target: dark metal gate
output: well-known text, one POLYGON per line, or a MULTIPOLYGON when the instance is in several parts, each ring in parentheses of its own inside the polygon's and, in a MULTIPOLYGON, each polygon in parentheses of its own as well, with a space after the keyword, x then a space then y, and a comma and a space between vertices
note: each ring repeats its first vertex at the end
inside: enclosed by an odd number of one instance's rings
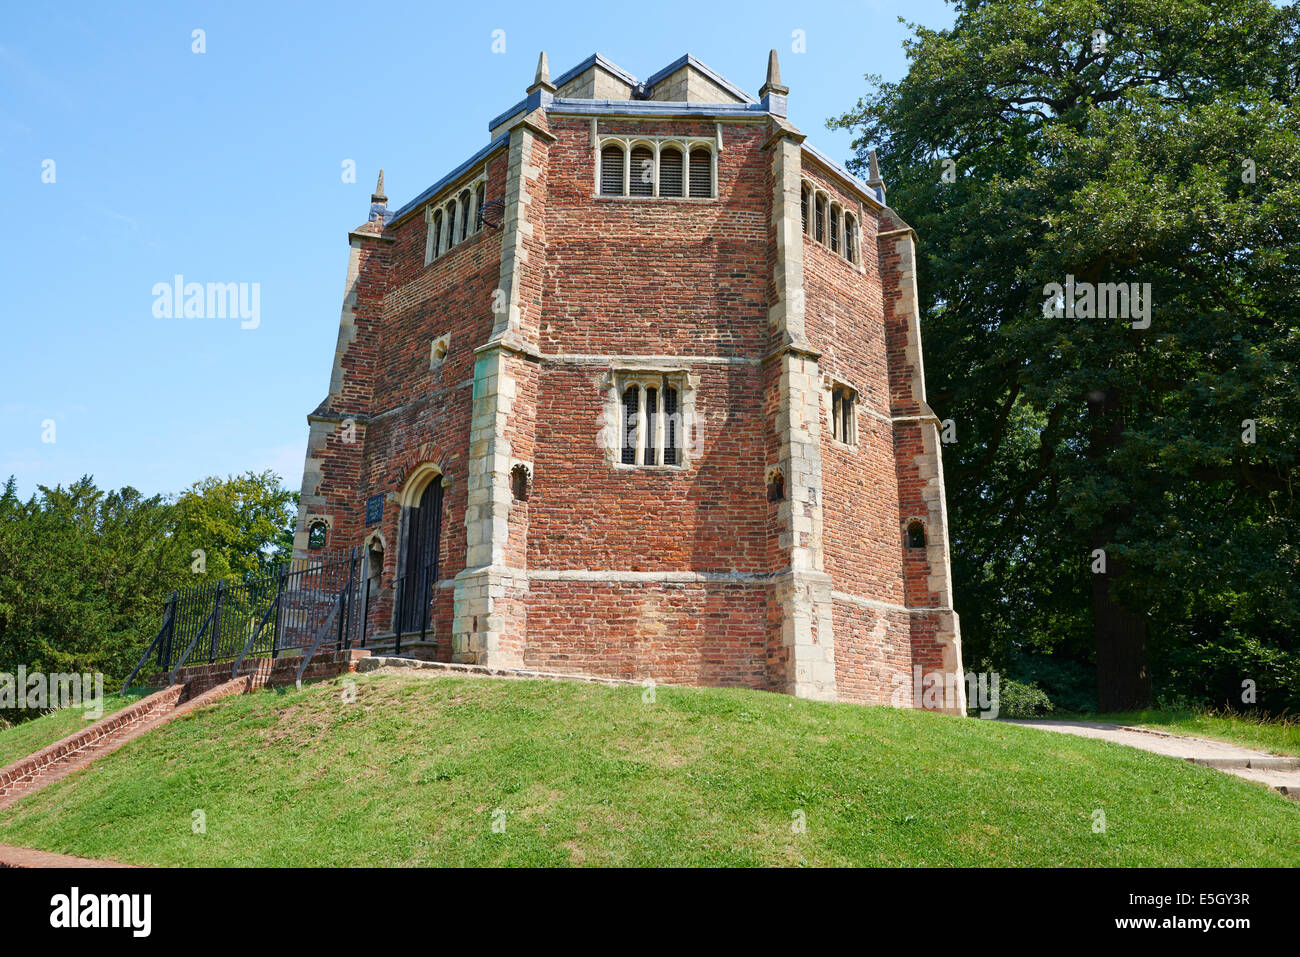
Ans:
POLYGON ((407 519, 407 533, 403 548, 404 564, 398 607, 398 634, 419 632, 422 640, 428 628, 429 607, 438 576, 443 490, 442 477, 435 477, 424 490, 417 505, 410 509, 407 519))

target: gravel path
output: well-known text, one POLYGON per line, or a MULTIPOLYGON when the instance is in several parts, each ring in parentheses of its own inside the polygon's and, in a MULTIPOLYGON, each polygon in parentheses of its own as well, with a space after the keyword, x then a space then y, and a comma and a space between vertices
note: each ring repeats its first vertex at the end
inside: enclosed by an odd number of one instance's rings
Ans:
POLYGON ((1293 800, 1300 801, 1300 758, 1273 754, 1222 741, 1178 735, 1150 729, 1086 721, 1010 720, 1006 723, 1110 741, 1171 757, 1180 758, 1265 784, 1293 800))

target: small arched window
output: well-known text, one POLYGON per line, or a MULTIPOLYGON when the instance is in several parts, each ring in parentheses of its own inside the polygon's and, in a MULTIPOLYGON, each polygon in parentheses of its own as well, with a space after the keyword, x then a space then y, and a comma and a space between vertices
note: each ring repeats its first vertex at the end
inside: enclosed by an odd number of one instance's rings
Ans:
POLYGON ((445 208, 446 236, 445 248, 449 250, 456 244, 457 219, 457 204, 453 199, 445 208))
POLYGON ((630 180, 629 192, 633 196, 654 196, 654 152, 646 146, 636 146, 631 153, 630 180))
POLYGON ((830 211, 830 220, 829 227, 830 247, 833 252, 839 252, 841 248, 840 238, 841 218, 841 211, 838 205, 832 204, 830 211))
POLYGON ((926 535, 923 523, 919 520, 912 520, 907 527, 907 543, 909 548, 922 548, 926 547, 926 535))
POLYGON ((624 154, 622 148, 616 145, 608 145, 601 150, 600 191, 601 195, 624 195, 624 154))
POLYGON ((805 236, 808 232, 809 222, 809 205, 810 195, 808 186, 804 184, 801 188, 801 229, 805 236))
POLYGON ((308 548, 311 550, 320 550, 326 547, 328 536, 328 525, 323 521, 316 521, 311 523, 308 530, 308 548))
POLYGON ((514 501, 527 502, 529 495, 529 476, 527 467, 521 463, 512 468, 510 475, 512 496, 514 501))
POLYGON ((622 398, 622 443, 621 460, 623 464, 636 464, 636 443, 638 434, 640 391, 638 385, 630 385, 624 390, 622 398))
POLYGON ((689 195, 693 198, 710 198, 714 195, 713 172, 713 161, 712 154, 707 148, 698 147, 690 151, 689 176, 689 195))
POLYGON ((681 151, 674 146, 661 149, 659 172, 659 196, 664 197, 682 197, 684 181, 683 176, 683 156, 681 151))
POLYGON ((856 235, 856 218, 850 214, 845 214, 844 221, 844 256, 850 262, 856 263, 857 248, 856 235))
POLYGON ((475 203, 476 215, 475 232, 481 231, 483 227, 483 210, 485 205, 486 183, 480 183, 476 189, 475 203))
POLYGON ((367 547, 367 558, 368 586, 373 593, 377 593, 381 586, 384 558, 384 549, 382 541, 376 536, 369 543, 367 547))
POLYGON ((817 242, 825 244, 825 233, 827 205, 826 198, 822 195, 817 195, 815 199, 815 213, 814 236, 817 242))
POLYGON ((785 500, 785 485, 783 473, 778 469, 774 469, 768 476, 767 485, 767 498, 768 502, 778 502, 785 500))
POLYGON ((471 199, 471 193, 467 188, 461 194, 459 198, 459 223, 460 229, 459 240, 464 240, 470 234, 469 219, 471 199))
POLYGON ((433 214, 432 223, 431 253, 430 258, 435 260, 441 253, 441 248, 443 224, 443 215, 441 211, 437 211, 433 214))

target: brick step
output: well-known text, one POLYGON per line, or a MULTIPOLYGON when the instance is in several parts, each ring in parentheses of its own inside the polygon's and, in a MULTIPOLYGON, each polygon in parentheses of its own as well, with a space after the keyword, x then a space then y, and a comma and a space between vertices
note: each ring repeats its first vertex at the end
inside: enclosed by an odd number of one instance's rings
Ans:
POLYGON ((187 695, 188 686, 175 685, 149 696, 135 705, 102 719, 89 727, 0 770, 0 807, 6 806, 89 765, 99 758, 117 749, 182 714, 232 693, 248 691, 253 683, 251 677, 243 676, 222 683, 192 698, 187 695))

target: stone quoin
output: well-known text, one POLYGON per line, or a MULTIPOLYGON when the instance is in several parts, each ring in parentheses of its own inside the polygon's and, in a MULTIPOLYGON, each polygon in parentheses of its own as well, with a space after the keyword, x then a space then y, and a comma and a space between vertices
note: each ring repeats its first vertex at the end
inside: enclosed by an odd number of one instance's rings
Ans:
POLYGON ((913 230, 889 207, 874 153, 865 183, 814 149, 787 119, 787 95, 774 51, 757 99, 688 55, 642 81, 597 54, 552 80, 544 52, 524 99, 489 122, 489 143, 405 206, 390 211, 381 173, 366 222, 352 230, 345 293, 328 395, 311 414, 294 555, 361 545, 369 591, 368 647, 382 647, 401 631, 403 650, 444 661, 683 684, 745 686, 825 700, 889 704, 913 686, 913 667, 963 686, 959 627, 952 600, 939 422, 925 400, 913 230))

